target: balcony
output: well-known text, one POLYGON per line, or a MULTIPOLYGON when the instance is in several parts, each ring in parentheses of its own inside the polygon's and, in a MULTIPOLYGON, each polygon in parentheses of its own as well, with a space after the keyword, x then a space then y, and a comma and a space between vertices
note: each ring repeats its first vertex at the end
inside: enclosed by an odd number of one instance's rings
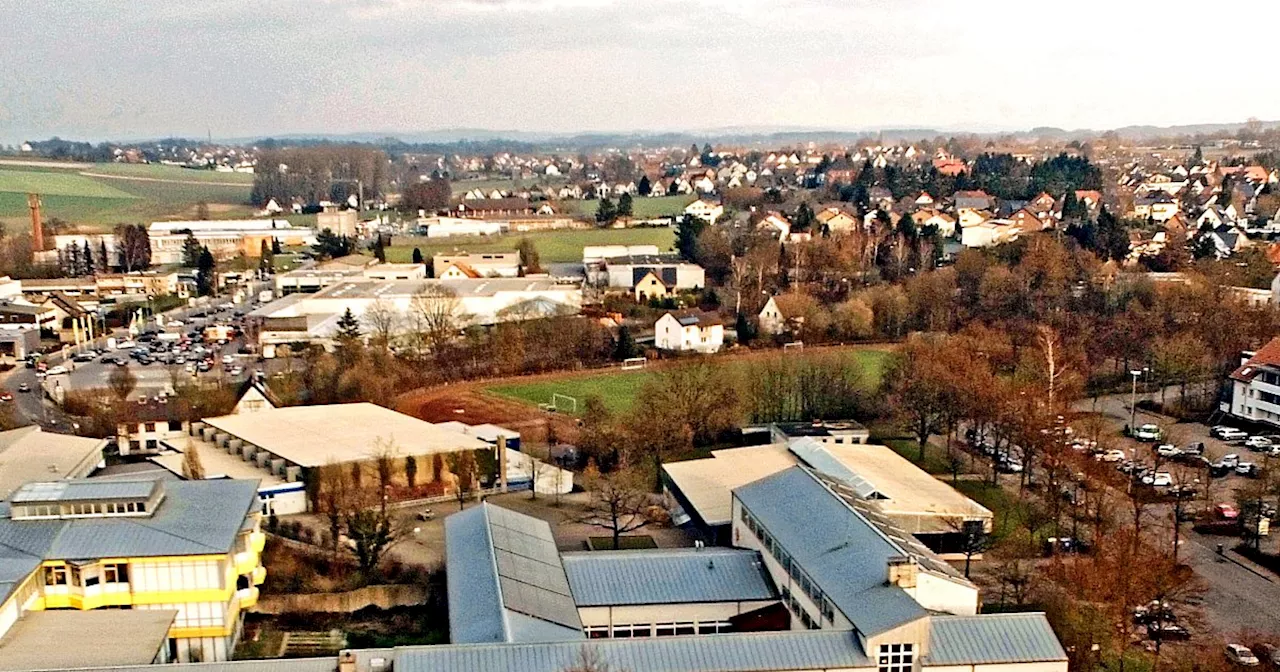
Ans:
POLYGON ((241 609, 252 607, 257 603, 259 596, 259 590, 256 586, 235 591, 241 609))

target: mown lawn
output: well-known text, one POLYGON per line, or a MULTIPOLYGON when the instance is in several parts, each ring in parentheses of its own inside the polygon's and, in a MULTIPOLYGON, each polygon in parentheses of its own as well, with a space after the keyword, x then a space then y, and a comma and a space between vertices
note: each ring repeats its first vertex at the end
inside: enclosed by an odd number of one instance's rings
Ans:
MULTIPOLYGON (((645 383, 658 374, 654 371, 646 369, 633 371, 607 370, 595 375, 567 375, 563 377, 543 377, 528 382, 499 384, 486 388, 489 392, 533 404, 549 404, 554 393, 578 398, 578 413, 581 414, 587 398, 592 395, 599 396, 609 410, 615 413, 628 411, 632 408, 645 383)), ((881 350, 850 350, 847 355, 856 359, 865 371, 867 386, 877 386, 889 353, 881 350)), ((750 385, 747 379, 751 363, 759 360, 727 359, 721 362, 736 376, 742 379, 740 385, 750 385)), ((824 351, 815 351, 814 356, 827 356, 824 351)), ((778 351, 775 356, 795 357, 778 351)), ((562 407, 561 412, 569 412, 562 407)))
POLYGON ((413 248, 418 247, 427 260, 435 254, 462 251, 478 253, 514 250, 522 238, 527 238, 534 242, 542 262, 554 263, 581 262, 583 246, 594 245, 636 245, 647 244, 656 245, 660 251, 669 251, 674 243, 674 230, 667 228, 637 228, 633 229, 590 229, 553 231, 485 237, 455 237, 435 239, 422 238, 414 239, 411 244, 398 244, 387 249, 388 262, 411 262, 413 248))

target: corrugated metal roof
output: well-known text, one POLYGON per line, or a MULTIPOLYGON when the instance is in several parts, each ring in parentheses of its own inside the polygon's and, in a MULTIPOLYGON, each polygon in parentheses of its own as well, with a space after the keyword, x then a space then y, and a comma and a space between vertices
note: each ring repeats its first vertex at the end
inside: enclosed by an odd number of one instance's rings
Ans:
POLYGON ((630 551, 605 551, 562 554, 562 558, 575 601, 578 607, 752 601, 777 599, 777 592, 764 572, 758 552, 751 550, 720 548, 630 551))
POLYGON ((842 613, 863 633, 870 636, 925 617, 929 613, 901 589, 886 585, 889 558, 907 556, 906 551, 883 534, 868 520, 831 491, 808 470, 797 466, 736 489, 733 496, 764 526, 842 613))
POLYGON ((1066 654, 1044 615, 1040 613, 1014 613, 968 616, 932 616, 929 654, 924 661, 927 666, 1041 662, 1067 660, 1066 654))
POLYGON ((720 672, 873 668, 873 663, 863 653, 852 631, 791 631, 632 639, 594 640, 587 642, 410 647, 396 649, 394 665, 396 672, 429 672, 475 670, 501 670, 505 672, 548 672, 569 669, 580 662, 584 651, 594 652, 612 669, 634 672, 720 672))
MULTIPOLYGON (((10 518, 8 503, 0 504, 0 555, 11 555, 4 550, 9 549, 45 559, 75 559, 113 557, 143 557, 173 555, 219 554, 231 551, 246 515, 257 506, 257 481, 241 480, 202 480, 166 482, 167 497, 150 517, 111 517, 46 520, 14 520, 10 518)), ((148 486, 156 481, 145 481, 148 486)))
POLYGON ((451 635, 453 643, 469 643, 583 638, 582 627, 549 525, 544 521, 485 503, 472 509, 451 515, 445 521, 445 537, 451 635), (519 615, 531 617, 532 623, 519 615))

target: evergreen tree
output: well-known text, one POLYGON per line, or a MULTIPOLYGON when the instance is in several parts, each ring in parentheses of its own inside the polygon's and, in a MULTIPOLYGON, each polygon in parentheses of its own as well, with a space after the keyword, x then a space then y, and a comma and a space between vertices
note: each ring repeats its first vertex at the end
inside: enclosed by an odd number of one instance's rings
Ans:
POLYGON ((739 312, 736 318, 735 329, 737 336, 737 340, 740 344, 747 345, 755 339, 755 333, 749 319, 745 313, 739 312))
POLYGON ((629 328, 625 325, 620 327, 617 335, 614 352, 614 360, 621 361, 638 356, 638 349, 629 328))
POLYGON ((196 268, 199 264, 202 248, 200 244, 192 232, 188 230, 184 245, 182 266, 189 268, 196 268))
POLYGON ((599 202, 596 214, 596 220, 598 223, 607 224, 614 222, 618 215, 615 205, 608 197, 602 197, 599 202))
POLYGON ((651 195, 652 191, 652 184, 648 176, 644 175, 637 185, 637 191, 640 196, 647 197, 651 195))
POLYGON ((216 265, 214 257, 206 245, 202 248, 198 258, 196 280, 198 296, 208 296, 213 295, 216 283, 216 265))
POLYGON ((676 248, 683 259, 692 262, 696 262, 697 256, 697 242, 700 235, 706 229, 707 224, 704 220, 686 214, 679 224, 676 237, 676 248))
POLYGON ((633 199, 630 193, 624 192, 619 199, 617 207, 617 215, 620 217, 631 217, 633 210, 633 199))
POLYGON ((423 254, 420 248, 414 247, 412 254, 412 263, 417 264, 421 264, 425 263, 424 261, 423 254))

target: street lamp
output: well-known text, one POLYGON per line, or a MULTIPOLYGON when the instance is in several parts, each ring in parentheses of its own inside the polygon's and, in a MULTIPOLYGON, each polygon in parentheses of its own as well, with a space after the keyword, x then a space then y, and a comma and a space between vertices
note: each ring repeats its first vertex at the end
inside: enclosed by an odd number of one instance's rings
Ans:
POLYGON ((1131 400, 1131 419, 1129 425, 1131 434, 1133 432, 1136 419, 1136 386, 1139 376, 1142 376, 1143 370, 1130 370, 1129 372, 1132 377, 1131 400))

